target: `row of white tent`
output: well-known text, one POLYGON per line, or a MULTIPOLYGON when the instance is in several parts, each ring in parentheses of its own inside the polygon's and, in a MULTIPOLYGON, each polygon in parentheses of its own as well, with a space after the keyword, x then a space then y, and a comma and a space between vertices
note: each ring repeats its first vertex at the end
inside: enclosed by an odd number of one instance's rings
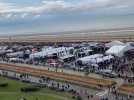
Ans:
MULTIPOLYGON (((74 47, 61 47, 57 48, 51 47, 45 47, 47 48, 43 48, 42 51, 38 52, 35 52, 31 54, 29 52, 30 56, 30 59, 41 57, 43 57, 55 54, 59 57, 63 58, 70 57, 70 50, 74 50, 74 47)), ((106 43, 105 46, 109 48, 105 53, 107 55, 113 55, 119 57, 123 57, 125 52, 129 50, 134 49, 134 46, 130 44, 133 44, 129 42, 130 43, 125 43, 118 41, 111 41, 113 42, 106 43)), ((90 60, 91 62, 98 62, 102 60, 103 59, 99 59, 103 57, 103 55, 101 54, 96 54, 94 55, 88 56, 78 59, 79 60, 83 60, 83 62, 88 62, 90 60), (93 60, 91 61, 90 59, 91 59, 93 60)), ((13 57, 18 55, 22 55, 25 53, 21 51, 18 52, 10 53, 7 54, 7 56, 12 56, 10 57, 14 56, 13 57)), ((107 57, 106 55, 107 60, 109 58, 111 59, 111 56, 108 56, 108 58, 107 57)), ((104 56, 103 61, 105 58, 104 56)), ((2 46, 1 48, 3 48, 2 46)), ((88 49, 89 51, 89 48, 88 49)))
POLYGON ((71 47, 61 47, 57 48, 49 47, 50 48, 42 49, 42 51, 31 54, 30 55, 30 59, 38 57, 37 58, 39 57, 43 57, 55 54, 60 57, 61 56, 63 56, 69 54, 70 50, 73 50, 75 48, 71 47))
POLYGON ((129 43, 123 43, 119 41, 113 41, 109 43, 106 43, 105 46, 109 48, 105 53, 107 56, 105 56, 102 54, 96 54, 84 57, 77 59, 76 63, 77 62, 81 62, 81 64, 86 65, 99 64, 97 63, 103 62, 107 60, 107 61, 115 58, 114 57, 114 56, 119 57, 120 57, 120 58, 124 56, 125 52, 129 51, 130 50, 134 50, 134 47, 131 42, 129 43))
POLYGON ((84 57, 77 59, 77 61, 75 62, 79 63, 79 62, 83 65, 87 65, 98 64, 105 61, 109 61, 115 57, 110 55, 105 56, 102 54, 95 54, 93 55, 92 55, 84 57))

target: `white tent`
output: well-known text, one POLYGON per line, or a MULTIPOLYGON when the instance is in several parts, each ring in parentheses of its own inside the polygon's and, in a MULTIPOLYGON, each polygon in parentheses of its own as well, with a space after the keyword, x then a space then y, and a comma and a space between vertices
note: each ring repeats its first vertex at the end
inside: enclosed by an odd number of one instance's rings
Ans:
POLYGON ((8 47, 9 46, 0 46, 0 50, 6 50, 8 47))
POLYGON ((93 55, 81 58, 76 61, 77 64, 84 65, 97 65, 97 67, 99 63, 104 63, 105 61, 109 61, 114 58, 114 57, 110 55, 106 56, 105 56, 101 54, 97 54, 93 55))
POLYGON ((114 57, 110 55, 106 56, 100 57, 97 58, 91 59, 90 60, 88 64, 92 65, 90 64, 96 64, 109 60, 113 59, 114 57))
POLYGON ((105 46, 109 48, 113 46, 124 45, 126 45, 124 43, 116 40, 105 44, 105 46))
POLYGON ((69 51, 75 48, 71 47, 60 47, 58 48, 51 48, 43 49, 43 51, 31 54, 30 53, 30 58, 42 57, 51 55, 56 54, 59 56, 62 56, 66 54, 69 54, 69 51))
POLYGON ((16 58, 9 58, 9 61, 12 62, 24 62, 24 59, 16 58))
POLYGON ((129 45, 134 47, 134 42, 127 42, 126 45, 129 45))
POLYGON ((70 55, 65 55, 61 57, 58 57, 63 60, 71 57, 74 57, 74 55, 68 54, 70 55))
POLYGON ((19 51, 17 52, 9 53, 5 54, 9 57, 21 57, 25 54, 24 53, 23 51, 19 51))
POLYGON ((83 65, 84 64, 87 64, 91 62, 95 62, 95 59, 102 57, 103 57, 103 54, 95 54, 93 55, 92 55, 80 58, 75 62, 77 62, 81 61, 83 65))
POLYGON ((133 47, 129 45, 117 45, 119 46, 115 45, 117 46, 112 46, 111 48, 106 51, 106 54, 114 55, 119 57, 123 57, 125 52, 129 50, 134 49, 134 47, 133 47))

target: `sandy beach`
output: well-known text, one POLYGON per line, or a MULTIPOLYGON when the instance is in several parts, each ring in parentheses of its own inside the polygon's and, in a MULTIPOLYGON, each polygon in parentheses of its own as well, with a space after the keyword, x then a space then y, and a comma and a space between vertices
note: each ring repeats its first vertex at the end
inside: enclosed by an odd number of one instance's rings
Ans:
POLYGON ((1 37, 0 40, 2 42, 75 42, 92 41, 100 41, 105 42, 114 40, 127 41, 134 41, 134 32, 133 28, 127 28, 123 29, 117 29, 97 30, 87 31, 71 32, 67 32, 52 34, 34 34, 13 36, 9 36, 1 37))

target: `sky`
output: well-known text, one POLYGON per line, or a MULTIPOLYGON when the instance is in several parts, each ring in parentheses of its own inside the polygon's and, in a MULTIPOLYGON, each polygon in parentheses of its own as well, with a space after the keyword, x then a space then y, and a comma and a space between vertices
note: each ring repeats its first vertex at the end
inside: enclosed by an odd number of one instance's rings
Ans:
POLYGON ((0 35, 24 34, 39 33, 50 33, 66 31, 75 31, 82 30, 99 29, 115 28, 126 27, 133 27, 134 25, 134 19, 133 21, 134 15, 134 0, 0 0, 0 35))

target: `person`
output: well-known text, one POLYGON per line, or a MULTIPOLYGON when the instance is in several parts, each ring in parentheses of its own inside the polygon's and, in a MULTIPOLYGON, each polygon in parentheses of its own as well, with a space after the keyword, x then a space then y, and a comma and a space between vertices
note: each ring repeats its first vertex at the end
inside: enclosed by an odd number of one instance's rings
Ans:
POLYGON ((48 72, 50 70, 48 67, 48 72))

